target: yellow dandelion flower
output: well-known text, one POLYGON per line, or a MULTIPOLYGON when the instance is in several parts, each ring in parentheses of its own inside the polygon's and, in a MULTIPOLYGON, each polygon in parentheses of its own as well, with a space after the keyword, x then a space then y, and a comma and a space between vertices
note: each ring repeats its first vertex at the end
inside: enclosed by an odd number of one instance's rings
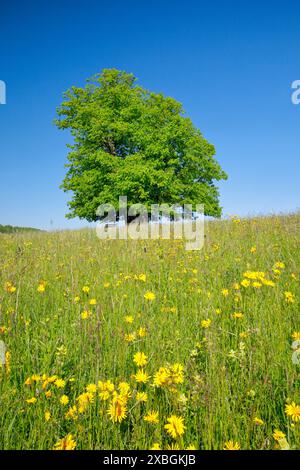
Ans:
POLYGON ((48 411, 46 411, 44 415, 45 421, 48 422, 51 418, 51 413, 48 411))
POLYGON ((266 279, 262 279, 262 284, 266 286, 273 287, 275 286, 275 282, 271 280, 266 279))
POLYGON ((262 419, 258 417, 254 417, 253 419, 253 423, 257 426, 261 426, 265 424, 263 420, 262 419))
POLYGON ((68 411, 67 411, 65 415, 65 419, 69 420, 70 419, 76 420, 78 417, 77 413, 78 409, 77 411, 77 406, 75 405, 71 407, 70 407, 68 411))
POLYGON ((152 291, 147 291, 144 295, 144 297, 146 300, 153 301, 156 297, 155 293, 151 292, 152 291))
POLYGON ((58 388, 64 388, 66 383, 65 380, 58 378, 57 378, 54 383, 54 385, 58 388))
POLYGON ((167 444, 166 450, 182 450, 182 449, 177 442, 173 443, 172 443, 168 445, 167 444))
POLYGON ((40 293, 44 293, 46 288, 45 284, 39 284, 37 288, 37 291, 40 293))
POLYGON ((144 421, 153 424, 158 424, 159 422, 159 418, 158 420, 159 414, 159 413, 155 411, 149 411, 143 418, 144 421))
POLYGON ((135 332, 131 332, 133 333, 125 334, 124 337, 125 341, 131 343, 129 342, 134 342, 136 338, 136 334, 135 332))
POLYGON ((295 301, 295 297, 293 293, 288 291, 286 291, 284 292, 285 300, 288 303, 294 303, 295 301))
POLYGON ((123 399, 127 400, 131 395, 130 388, 130 384, 127 382, 123 381, 118 384, 118 389, 120 393, 120 395, 123 399))
POLYGON ((201 327, 205 329, 209 328, 211 324, 212 320, 211 322, 211 319, 205 319, 207 320, 202 320, 201 323, 201 327))
POLYGON ((108 400, 110 396, 113 392, 115 388, 114 384, 109 380, 105 382, 103 381, 99 381, 98 383, 99 393, 99 397, 104 401, 108 400))
POLYGON ((284 434, 281 430, 275 429, 273 432, 273 436, 274 440, 279 441, 282 439, 285 439, 286 437, 285 432, 284 434))
POLYGON ((58 378, 58 376, 57 375, 53 375, 53 376, 48 377, 48 382, 50 383, 54 383, 58 378))
POLYGON ((300 341, 300 331, 296 331, 292 333, 292 339, 296 341, 300 341))
POLYGON ((285 408, 285 412, 287 416, 291 417, 292 421, 296 422, 300 421, 300 405, 296 405, 295 402, 293 402, 289 404, 286 404, 285 408))
POLYGON ((258 289, 262 287, 262 283, 258 281, 253 281, 252 284, 253 287, 258 289))
POLYGON ((6 282, 4 288, 6 291, 7 292, 12 294, 16 292, 17 289, 16 288, 11 282, 6 282))
POLYGON ((117 396, 112 399, 111 405, 110 403, 107 413, 109 414, 111 420, 116 423, 121 423, 126 417, 127 413, 127 409, 126 404, 123 399, 117 396))
POLYGON ((31 376, 31 380, 35 382, 39 382, 41 380, 41 376, 36 374, 34 374, 31 376))
POLYGON ((237 442, 235 442, 231 440, 230 440, 226 442, 225 443, 223 449, 224 450, 234 450, 232 451, 240 450, 240 444, 237 442))
POLYGON ((177 363, 171 366, 162 367, 155 373, 154 378, 153 385, 159 387, 167 387, 171 389, 177 385, 183 383, 184 380, 183 367, 181 364, 177 363))
POLYGON ((94 394, 87 392, 85 392, 78 396, 77 400, 78 402, 78 411, 80 414, 85 412, 88 409, 89 405, 93 403, 94 401, 94 394))
POLYGON ((26 400, 27 403, 30 404, 35 404, 37 402, 37 398, 36 397, 32 397, 32 398, 26 400))
POLYGON ((150 449, 151 450, 162 450, 160 444, 158 443, 154 443, 150 449))
POLYGON ((81 314, 81 318, 84 320, 88 318, 92 315, 91 311, 87 310, 84 310, 81 314))
POLYGON ((232 314, 232 318, 237 319, 243 319, 244 315, 244 314, 240 312, 236 312, 232 314))
POLYGON ((282 262, 276 262, 274 265, 274 269, 285 269, 285 264, 282 262))
POLYGON ((261 280, 265 278, 265 273, 260 271, 247 271, 243 273, 244 278, 246 278, 252 280, 263 281, 261 280))
POLYGON ((92 383, 90 385, 89 383, 86 387, 86 391, 90 393, 96 393, 97 389, 97 385, 92 383))
POLYGON ((148 396, 146 392, 137 392, 136 396, 136 400, 139 402, 145 402, 143 403, 147 402, 148 398, 148 396))
POLYGON ((60 439, 54 446, 53 450, 74 450, 76 447, 76 442, 72 434, 67 434, 64 438, 60 439))
POLYGON ((133 376, 135 379, 137 383, 146 383, 148 382, 150 378, 149 374, 142 369, 139 369, 135 375, 133 376))
POLYGON ((134 362, 138 367, 142 367, 146 365, 148 361, 148 359, 146 355, 142 352, 137 352, 134 356, 133 360, 134 362))
POLYGON ((147 331, 146 328, 142 327, 140 327, 138 331, 138 336, 141 338, 145 337, 147 335, 147 331))
POLYGON ((167 420, 168 424, 165 424, 164 428, 169 435, 173 438, 175 439, 183 435, 186 427, 184 425, 184 421, 182 417, 179 417, 175 415, 171 415, 167 420))
POLYGON ((239 335, 241 339, 244 339, 248 337, 249 335, 249 333, 245 331, 243 333, 242 331, 239 335))
POLYGON ((132 315, 128 315, 124 317, 125 322, 129 324, 132 324, 134 321, 134 317, 132 315))
POLYGON ((69 399, 67 395, 62 395, 60 399, 60 403, 63 405, 67 405, 69 403, 69 399))

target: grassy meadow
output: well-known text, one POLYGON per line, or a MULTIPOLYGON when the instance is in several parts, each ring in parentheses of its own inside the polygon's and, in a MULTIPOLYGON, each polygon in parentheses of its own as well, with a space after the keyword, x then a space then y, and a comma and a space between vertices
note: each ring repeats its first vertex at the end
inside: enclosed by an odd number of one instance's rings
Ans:
POLYGON ((3 343, 0 376, 0 449, 300 449, 300 365, 296 364, 292 343, 300 339, 299 290, 300 264, 300 214, 292 215, 206 222, 205 247, 200 251, 186 251, 184 242, 168 240, 146 241, 99 241, 94 230, 0 235, 0 339, 3 343))

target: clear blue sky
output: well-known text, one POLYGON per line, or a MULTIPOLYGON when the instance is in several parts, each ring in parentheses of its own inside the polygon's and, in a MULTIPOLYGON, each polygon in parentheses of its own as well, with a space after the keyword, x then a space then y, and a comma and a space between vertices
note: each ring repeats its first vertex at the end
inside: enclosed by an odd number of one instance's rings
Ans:
POLYGON ((7 105, 0 105, 0 157, 1 161, 0 182, 0 223, 51 228, 77 227, 86 224, 75 219, 70 221, 64 218, 68 196, 58 188, 64 176, 67 150, 65 145, 70 139, 68 134, 57 130, 52 123, 62 92, 72 85, 84 85, 85 79, 104 68, 114 67, 134 73, 142 86, 173 97, 182 102, 187 113, 209 141, 216 146, 218 160, 229 175, 228 181, 221 184, 221 203, 225 214, 232 213, 243 215, 294 210, 300 207, 300 151, 300 105, 296 106, 291 104, 291 83, 300 77, 300 43, 299 10, 297 2, 279 1, 202 1, 180 0, 116 1, 72 0, 32 1, 2 0, 0 8, 1 23, 0 78, 7 83, 7 105))

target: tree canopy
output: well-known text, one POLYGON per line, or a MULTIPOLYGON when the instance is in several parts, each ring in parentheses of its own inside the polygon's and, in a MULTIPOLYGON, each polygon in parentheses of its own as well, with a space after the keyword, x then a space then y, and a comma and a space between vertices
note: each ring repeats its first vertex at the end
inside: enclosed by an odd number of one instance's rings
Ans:
POLYGON ((70 130, 74 139, 68 155, 67 173, 61 186, 63 190, 72 192, 72 200, 68 203, 70 211, 67 217, 77 217, 92 221, 97 220, 97 209, 99 205, 110 203, 117 208, 119 196, 127 196, 129 204, 144 204, 150 212, 151 204, 205 204, 205 215, 217 217, 221 215, 221 208, 219 204, 219 192, 214 182, 228 177, 215 159, 215 149, 185 115, 181 104, 172 98, 159 93, 154 93, 144 89, 136 83, 136 78, 131 74, 114 69, 104 69, 101 73, 88 80, 84 88, 72 87, 64 93, 64 100, 57 111, 58 116, 55 122, 58 128, 70 130))

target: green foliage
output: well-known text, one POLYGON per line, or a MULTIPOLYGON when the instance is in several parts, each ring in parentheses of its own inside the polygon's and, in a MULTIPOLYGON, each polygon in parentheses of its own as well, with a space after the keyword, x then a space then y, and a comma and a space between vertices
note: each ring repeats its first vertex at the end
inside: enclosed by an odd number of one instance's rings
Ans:
POLYGON ((20 227, 8 225, 0 225, 0 233, 17 233, 24 232, 39 231, 38 229, 27 227, 20 227))
POLYGON ((107 69, 92 78, 84 88, 73 87, 64 94, 65 100, 58 110, 58 117, 55 121, 58 128, 70 130, 74 140, 68 155, 67 174, 62 185, 63 191, 72 191, 73 197, 69 203, 70 211, 68 217, 79 217, 91 221, 96 220, 96 212, 99 205, 109 203, 117 207, 119 196, 128 196, 128 204, 143 203, 149 211, 151 204, 205 204, 205 215, 220 216, 219 195, 214 181, 228 178, 214 158, 215 149, 194 126, 190 119, 183 115, 182 105, 172 98, 148 91, 138 86, 134 75, 113 69, 107 69))

